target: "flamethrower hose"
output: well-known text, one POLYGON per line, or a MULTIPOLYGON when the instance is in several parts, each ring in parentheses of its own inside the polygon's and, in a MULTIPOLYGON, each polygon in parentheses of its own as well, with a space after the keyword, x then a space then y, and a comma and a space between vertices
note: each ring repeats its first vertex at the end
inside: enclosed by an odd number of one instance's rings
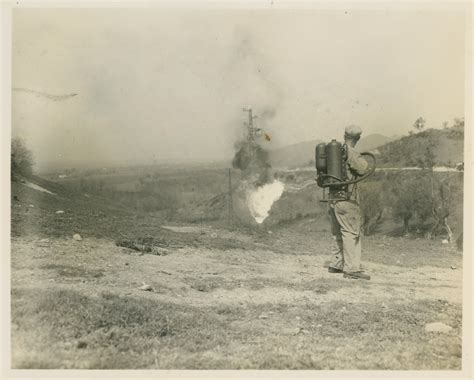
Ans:
POLYGON ((331 175, 327 174, 322 174, 321 177, 326 178, 332 178, 340 182, 337 183, 323 184, 320 187, 324 188, 334 186, 343 186, 356 183, 364 180, 372 174, 373 174, 376 168, 376 160, 375 156, 371 153, 367 152, 361 153, 362 156, 369 156, 371 157, 373 161, 373 165, 370 167, 368 172, 362 176, 349 181, 342 181, 341 179, 331 175))

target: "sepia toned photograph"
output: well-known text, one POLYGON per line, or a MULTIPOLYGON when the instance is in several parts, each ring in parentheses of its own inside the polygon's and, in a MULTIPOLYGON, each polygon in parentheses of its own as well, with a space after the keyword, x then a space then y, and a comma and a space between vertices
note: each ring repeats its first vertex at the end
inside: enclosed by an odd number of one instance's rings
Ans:
POLYGON ((7 91, 11 104, 10 172, 4 186, 10 186, 10 369, 115 370, 299 370, 328 371, 462 371, 464 354, 463 277, 471 276, 469 268, 463 268, 464 234, 464 170, 467 61, 471 10, 470 2, 449 4, 384 3, 377 6, 315 4, 307 7, 272 4, 160 6, 12 6, 9 26, 11 77, 7 91))

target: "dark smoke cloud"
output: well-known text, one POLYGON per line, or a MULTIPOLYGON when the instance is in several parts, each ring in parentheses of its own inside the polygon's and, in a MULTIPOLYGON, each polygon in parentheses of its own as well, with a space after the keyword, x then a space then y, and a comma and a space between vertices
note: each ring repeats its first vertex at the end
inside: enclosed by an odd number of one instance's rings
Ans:
POLYGON ((267 151, 257 143, 253 144, 250 144, 246 141, 241 141, 235 144, 236 152, 232 162, 233 168, 241 170, 246 180, 252 182, 254 186, 258 187, 267 183, 271 180, 271 166, 269 160, 269 155, 267 151))
POLYGON ((262 136, 249 145, 246 135, 235 144, 235 153, 232 163, 233 167, 242 171, 244 178, 255 186, 260 186, 271 181, 271 165, 269 159, 269 154, 260 143, 271 143, 272 123, 277 115, 277 111, 282 101, 283 92, 271 68, 271 64, 260 48, 258 39, 244 28, 235 29, 235 43, 228 65, 228 73, 235 75, 235 79, 242 85, 242 89, 247 93, 249 104, 244 104, 253 108, 257 117, 254 125, 262 129, 262 136))

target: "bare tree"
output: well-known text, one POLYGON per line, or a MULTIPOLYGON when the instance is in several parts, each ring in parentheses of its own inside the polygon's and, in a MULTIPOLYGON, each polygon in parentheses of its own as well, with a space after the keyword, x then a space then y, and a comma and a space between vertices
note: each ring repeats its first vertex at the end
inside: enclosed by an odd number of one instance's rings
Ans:
POLYGON ((431 213, 435 222, 431 230, 427 235, 428 240, 442 227, 448 233, 448 241, 452 242, 453 238, 453 234, 448 222, 448 218, 454 206, 454 202, 451 189, 451 185, 449 182, 449 175, 442 179, 436 178, 433 170, 436 159, 436 155, 434 151, 434 143, 429 141, 424 155, 423 166, 427 171, 429 176, 431 191, 430 197, 431 207, 431 213))
POLYGON ((453 128, 464 128, 464 118, 456 118, 454 119, 453 128))
POLYGON ((448 223, 448 219, 454 206, 454 200, 452 195, 452 191, 448 176, 438 181, 432 174, 432 215, 435 221, 433 226, 427 237, 430 238, 441 228, 445 230, 448 236, 448 241, 453 242, 453 233, 448 223))
POLYGON ((418 132, 421 132, 423 129, 425 125, 426 121, 423 117, 418 117, 420 118, 417 118, 413 125, 414 129, 418 132))

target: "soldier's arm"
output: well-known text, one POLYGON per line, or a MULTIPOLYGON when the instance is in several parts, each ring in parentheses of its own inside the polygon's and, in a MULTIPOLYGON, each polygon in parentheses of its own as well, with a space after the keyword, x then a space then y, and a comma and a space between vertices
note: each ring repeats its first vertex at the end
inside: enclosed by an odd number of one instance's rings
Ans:
POLYGON ((349 149, 348 152, 348 158, 347 162, 349 166, 350 169, 359 175, 363 175, 366 174, 367 170, 368 170, 369 166, 368 162, 362 157, 362 155, 353 149, 349 149))

